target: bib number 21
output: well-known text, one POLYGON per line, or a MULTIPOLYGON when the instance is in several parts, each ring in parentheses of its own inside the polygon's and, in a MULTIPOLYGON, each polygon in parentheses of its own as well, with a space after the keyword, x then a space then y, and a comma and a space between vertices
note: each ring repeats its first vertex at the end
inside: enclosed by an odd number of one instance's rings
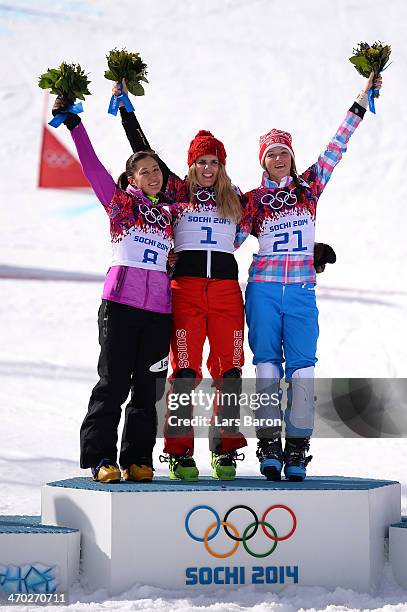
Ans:
MULTIPOLYGON (((289 245, 290 235, 288 232, 283 232, 285 233, 275 234, 275 238, 283 238, 280 240, 275 240, 273 247, 273 253, 279 253, 288 252, 289 250, 288 248, 284 248, 284 245, 289 245)), ((295 230, 291 233, 296 236, 297 241, 297 245, 292 248, 292 252, 303 252, 308 250, 306 246, 303 246, 302 234, 302 230, 295 230)))

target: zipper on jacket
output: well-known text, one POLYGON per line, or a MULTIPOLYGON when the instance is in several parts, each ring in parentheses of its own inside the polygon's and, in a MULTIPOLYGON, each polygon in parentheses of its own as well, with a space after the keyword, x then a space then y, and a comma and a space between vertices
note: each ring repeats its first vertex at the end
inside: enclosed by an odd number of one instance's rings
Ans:
POLYGON ((147 304, 149 293, 149 278, 150 270, 147 270, 146 279, 145 296, 143 304, 143 308, 145 308, 147 304))
POLYGON ((284 282, 287 283, 288 281, 288 267, 289 255, 284 256, 286 257, 285 273, 285 277, 284 282))
POLYGON ((209 249, 207 252, 207 271, 206 269, 207 274, 207 278, 211 278, 211 252, 209 249))
POLYGON ((116 283, 115 290, 115 292, 119 293, 122 287, 127 271, 127 267, 121 265, 120 269, 116 283))
POLYGON ((107 338, 108 319, 109 317, 109 307, 108 309, 109 304, 107 300, 104 306, 103 318, 102 327, 102 332, 103 338, 107 338))

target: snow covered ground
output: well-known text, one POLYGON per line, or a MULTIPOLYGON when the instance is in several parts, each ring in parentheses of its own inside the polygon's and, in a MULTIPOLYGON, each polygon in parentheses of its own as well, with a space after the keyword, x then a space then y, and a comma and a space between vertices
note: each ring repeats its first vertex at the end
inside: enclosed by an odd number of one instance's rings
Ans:
MULTIPOLYGON (((140 50, 150 69, 146 97, 136 101, 137 112, 151 143, 178 174, 186 171, 186 147, 199 128, 211 129, 227 145, 229 173, 243 190, 258 185, 260 173, 257 155, 257 137, 273 127, 291 130, 300 171, 312 163, 335 130, 363 83, 347 59, 358 40, 391 42, 394 63, 384 75, 384 85, 375 116, 368 113, 321 199, 316 236, 336 247, 338 262, 319 278, 320 337, 318 375, 322 377, 407 377, 406 319, 407 277, 404 266, 407 256, 404 171, 407 166, 405 97, 407 4, 402 0, 344 0, 330 4, 320 0, 207 0, 204 4, 189 0, 110 1, 106 0, 7 0, 0 4, 0 114, 2 127, 0 145, 0 266, 24 267, 103 275, 109 264, 108 221, 92 195, 36 189, 44 96, 37 86, 37 76, 47 68, 65 60, 80 62, 90 74, 92 95, 86 102, 83 117, 100 158, 116 177, 121 171, 130 151, 119 121, 106 114, 111 84, 103 78, 104 56, 114 46, 140 50)), ((96 317, 101 291, 101 282, 0 280, 0 412, 1 428, 0 473, 2 514, 40 514, 40 487, 44 482, 80 474, 78 466, 79 429, 95 379, 98 350, 96 317)), ((69 609, 252 611, 407 609, 407 594, 396 585, 387 566, 382 587, 376 595, 365 595, 339 589, 332 593, 320 588, 286 589, 282 594, 256 593, 250 586, 209 596, 164 592, 141 584, 112 601, 102 592, 89 594, 79 585, 70 595, 79 602, 69 609)), ((407 442, 403 439, 315 439, 310 474, 336 474, 398 479, 402 482, 403 510, 407 512, 407 442)), ((250 238, 238 254, 241 280, 245 281, 255 240, 250 238)), ((197 457, 201 473, 210 473, 206 443, 199 439, 197 457)), ((257 474, 252 441, 239 472, 257 474)), ((247 346, 245 376, 253 375, 250 352, 247 346)), ((71 148, 69 136, 61 126, 56 134, 71 148)), ((157 473, 165 473, 157 462, 157 473)))

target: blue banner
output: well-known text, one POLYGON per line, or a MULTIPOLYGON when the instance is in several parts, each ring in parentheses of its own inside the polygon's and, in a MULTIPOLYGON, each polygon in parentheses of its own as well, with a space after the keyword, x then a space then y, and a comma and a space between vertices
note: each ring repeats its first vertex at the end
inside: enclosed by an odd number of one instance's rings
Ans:
MULTIPOLYGON (((55 128, 59 127, 65 120, 68 116, 67 112, 63 112, 65 113, 60 113, 55 116, 48 124, 55 128)), ((83 107, 81 102, 71 105, 66 108, 66 111, 73 114, 78 114, 83 112, 83 107)))
POLYGON ((369 90, 368 94, 369 110, 373 113, 375 114, 376 113, 375 108, 374 98, 375 94, 379 94, 379 89, 374 87, 373 87, 369 90))
POLYGON ((108 113, 116 116, 119 108, 120 102, 121 100, 124 104, 125 108, 127 112, 134 112, 134 108, 128 96, 122 89, 122 85, 120 83, 119 88, 121 92, 120 96, 112 95, 109 105, 108 113))

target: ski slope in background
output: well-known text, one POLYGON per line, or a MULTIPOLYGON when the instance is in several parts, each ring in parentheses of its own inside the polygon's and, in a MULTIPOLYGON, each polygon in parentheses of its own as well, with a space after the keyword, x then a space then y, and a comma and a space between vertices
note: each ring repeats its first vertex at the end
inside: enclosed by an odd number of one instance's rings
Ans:
MULTIPOLYGON (((135 101, 137 113, 150 141, 173 170, 185 174, 188 143, 199 129, 210 129, 226 144, 228 172, 244 191, 259 184, 258 136, 275 127, 291 131, 300 172, 313 162, 336 129, 363 83, 347 59, 358 40, 389 42, 393 48, 393 64, 386 73, 376 116, 368 113, 352 139, 347 154, 335 172, 318 206, 317 238, 334 245, 339 260, 319 278, 320 329, 318 375, 329 377, 407 377, 406 318, 407 297, 406 184, 404 177, 407 165, 405 96, 407 4, 402 0, 344 0, 330 4, 322 0, 208 0, 204 3, 187 0, 123 0, 119 2, 81 0, 10 0, 0 3, 1 97, 0 276, 0 309, 1 336, 0 353, 1 485, 0 513, 40 513, 40 486, 45 482, 78 474, 79 428, 95 378, 98 352, 96 318, 103 276, 109 264, 110 251, 107 216, 92 194, 36 189, 44 98, 37 86, 39 73, 63 60, 79 62, 90 74, 92 95, 85 101, 84 121, 98 155, 115 177, 122 171, 130 149, 118 119, 107 115, 111 84, 103 78, 106 53, 115 46, 140 51, 149 68, 146 96, 135 101), (48 277, 48 281, 22 279, 31 274, 48 277), (78 282, 69 279, 79 272, 78 282)), ((407 609, 407 596, 395 584, 387 566, 383 589, 373 597, 339 589, 332 594, 322 589, 287 590, 279 596, 245 589, 210 596, 169 593, 137 585, 117 601, 106 600, 106 593, 87 594, 80 586, 72 594, 82 602, 71 609, 166 610, 265 610, 385 608, 395 610, 407 609)), ((399 479, 403 486, 403 510, 407 510, 406 478, 407 444, 405 440, 335 440, 314 440, 310 473, 352 475, 399 479)), ((257 243, 250 237, 237 254, 242 284, 257 243)), ((198 441, 197 459, 202 474, 209 474, 209 458, 205 441, 198 441)), ((252 441, 239 473, 257 474, 252 441)), ((250 351, 246 345, 245 376, 254 375, 250 351)), ((61 126, 56 135, 72 150, 69 133, 61 126)))

